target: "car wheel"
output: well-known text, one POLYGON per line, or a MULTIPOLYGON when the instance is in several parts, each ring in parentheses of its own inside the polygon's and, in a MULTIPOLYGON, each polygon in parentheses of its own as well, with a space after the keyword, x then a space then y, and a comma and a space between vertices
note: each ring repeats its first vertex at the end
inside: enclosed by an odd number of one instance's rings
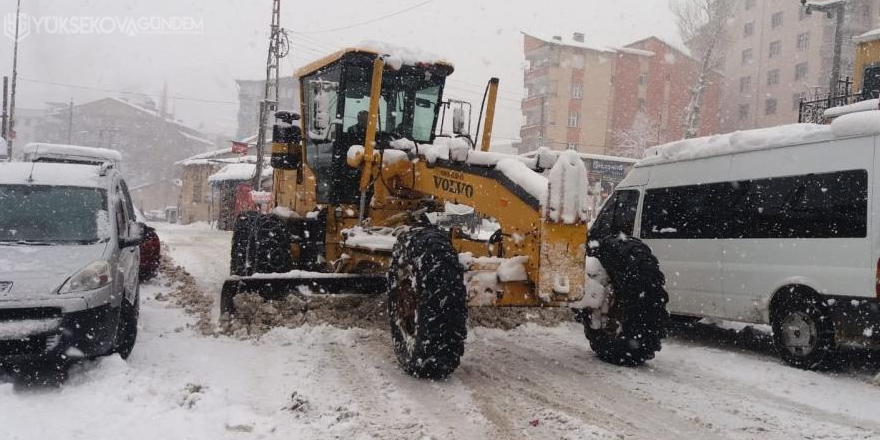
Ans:
POLYGON ((136 341, 138 330, 137 326, 139 317, 139 292, 135 294, 134 304, 130 304, 127 300, 123 299, 121 307, 119 326, 113 350, 114 353, 118 353, 123 359, 127 359, 133 350, 136 341))
POLYGON ((825 370, 833 368, 837 365, 835 334, 834 323, 820 301, 817 296, 806 294, 802 295, 792 291, 777 301, 773 309, 772 317, 773 337, 775 346, 781 358, 789 364, 798 368, 810 370, 825 370))

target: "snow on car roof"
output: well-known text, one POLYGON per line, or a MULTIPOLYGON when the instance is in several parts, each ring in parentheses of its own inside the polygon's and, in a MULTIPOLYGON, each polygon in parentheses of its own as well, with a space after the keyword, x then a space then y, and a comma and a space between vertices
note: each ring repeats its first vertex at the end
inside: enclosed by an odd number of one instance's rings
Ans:
POLYGON ((761 150, 812 142, 818 142, 849 137, 875 135, 880 134, 880 111, 868 111, 839 116, 831 125, 805 124, 796 124, 733 132, 733 133, 683 140, 649 148, 646 152, 646 157, 634 166, 638 167, 649 166, 665 163, 699 159, 754 150, 761 150))
POLYGON ((100 167, 92 165, 45 163, 10 162, 8 163, 0 163, 0 185, 16 185, 23 184, 84 187, 95 188, 107 188, 109 177, 99 175, 100 167))
POLYGON ((120 152, 108 149, 70 145, 42 143, 29 143, 24 147, 23 151, 29 162, 42 157, 60 158, 83 159, 90 159, 110 162, 117 164, 122 163, 122 156, 120 152))

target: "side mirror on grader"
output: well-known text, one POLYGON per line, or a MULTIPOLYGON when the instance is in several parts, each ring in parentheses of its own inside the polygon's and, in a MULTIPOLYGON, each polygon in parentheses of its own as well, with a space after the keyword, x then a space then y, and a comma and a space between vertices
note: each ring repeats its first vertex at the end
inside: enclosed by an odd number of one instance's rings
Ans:
MULTIPOLYGON (((364 47, 342 50, 298 70, 306 136, 297 143, 293 136, 278 136, 272 148, 273 154, 303 154, 296 170, 283 166, 275 169, 273 187, 277 206, 272 214, 245 213, 240 216, 233 235, 231 276, 222 287, 221 310, 226 319, 246 319, 236 306, 241 295, 277 301, 306 288, 316 293, 387 294, 387 314, 396 356, 402 369, 417 377, 444 378, 457 368, 464 350, 468 307, 562 307, 575 309, 593 348, 602 360, 621 365, 641 365, 659 351, 667 316, 663 275, 649 249, 637 239, 616 236, 587 238, 587 170, 577 152, 542 151, 538 159, 489 152, 498 84, 497 78, 488 84, 480 151, 467 139, 437 135, 438 119, 452 101, 442 101, 446 79, 455 69, 445 61, 418 58, 412 50, 364 47), (478 233, 460 233, 455 222, 439 222, 447 205, 471 207, 470 215, 499 224, 489 243, 478 233)), ((453 110, 453 130, 456 135, 466 134, 463 105, 453 110)), ((483 223, 468 221, 469 229, 483 223)))

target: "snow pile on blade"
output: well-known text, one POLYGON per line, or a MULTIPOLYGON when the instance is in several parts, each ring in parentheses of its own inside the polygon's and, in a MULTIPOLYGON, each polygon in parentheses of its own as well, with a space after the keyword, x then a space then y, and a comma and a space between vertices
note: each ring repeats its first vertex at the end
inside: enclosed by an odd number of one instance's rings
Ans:
POLYGON ((587 210, 588 205, 587 176, 586 166, 577 153, 572 150, 567 150, 561 154, 549 174, 549 185, 546 192, 546 196, 543 200, 543 215, 551 221, 572 224, 589 221, 589 216, 587 210))

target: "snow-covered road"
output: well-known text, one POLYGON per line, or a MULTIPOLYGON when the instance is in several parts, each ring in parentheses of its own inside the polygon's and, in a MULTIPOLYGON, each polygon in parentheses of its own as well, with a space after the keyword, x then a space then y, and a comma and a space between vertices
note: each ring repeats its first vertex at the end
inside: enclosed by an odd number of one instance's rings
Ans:
MULTIPOLYGON (((669 339, 659 356, 644 368, 628 369, 604 364, 590 352, 580 326, 568 324, 553 328, 529 325, 510 331, 481 328, 471 330, 461 368, 446 382, 428 382, 410 378, 397 369, 386 332, 362 329, 342 330, 324 326, 274 330, 258 341, 202 336, 187 326, 195 320, 157 294, 169 290, 159 281, 144 287, 139 341, 130 359, 106 358, 75 366, 67 384, 59 389, 16 391, 11 383, 0 383, 0 439, 19 439, 377 439, 880 439, 880 386, 872 385, 869 372, 817 373, 792 369, 768 354, 719 348, 715 344, 669 339)), ((158 225, 168 253, 194 276, 206 294, 216 294, 227 270, 229 234, 199 228, 158 225)))

